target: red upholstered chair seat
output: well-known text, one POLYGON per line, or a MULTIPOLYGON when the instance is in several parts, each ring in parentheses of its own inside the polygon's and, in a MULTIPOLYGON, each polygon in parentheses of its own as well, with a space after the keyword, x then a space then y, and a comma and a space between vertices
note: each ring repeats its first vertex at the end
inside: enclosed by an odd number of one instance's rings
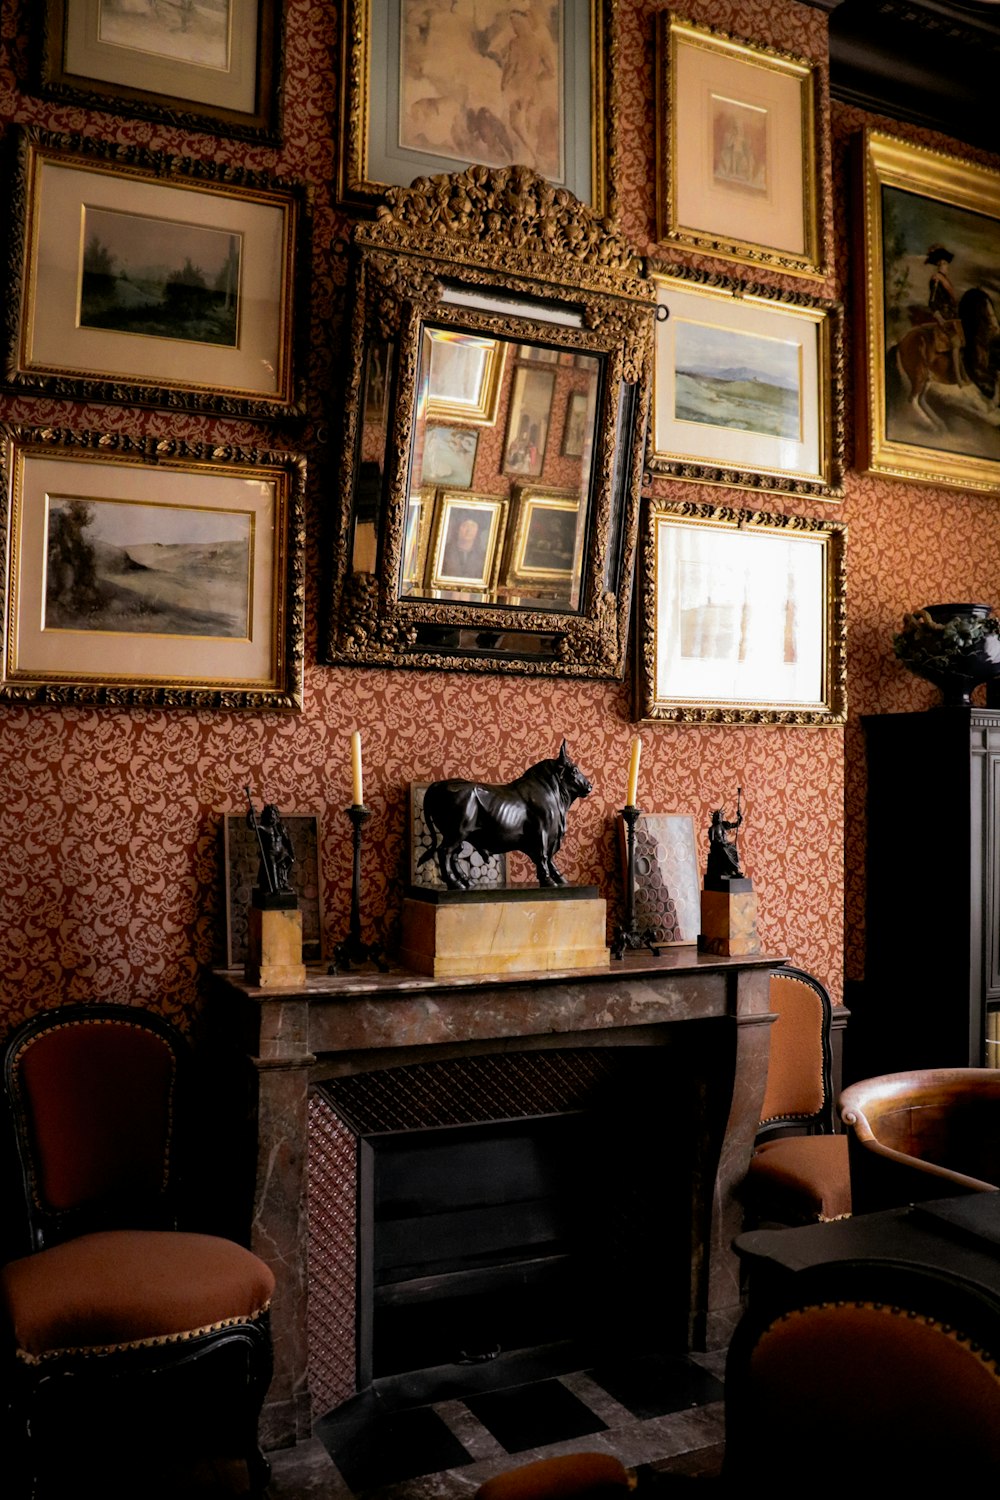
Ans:
POLYGON ((107 1231, 84 1236, 9 1263, 0 1270, 0 1285, 20 1360, 35 1361, 70 1352, 99 1354, 110 1346, 167 1341, 258 1318, 265 1312, 274 1290, 274 1274, 257 1256, 235 1243, 214 1236, 192 1233, 145 1231, 107 1231))
POLYGON ((757 1148, 749 1166, 748 1174, 758 1214, 762 1217, 788 1217, 805 1222, 813 1220, 828 1221, 850 1216, 852 1208, 850 1187, 847 1136, 839 1135, 790 1136, 763 1141, 757 1148))

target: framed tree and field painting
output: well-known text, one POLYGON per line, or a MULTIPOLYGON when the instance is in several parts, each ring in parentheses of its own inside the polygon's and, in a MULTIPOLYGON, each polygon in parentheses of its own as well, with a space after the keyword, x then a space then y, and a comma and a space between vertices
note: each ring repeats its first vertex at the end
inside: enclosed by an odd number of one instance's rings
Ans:
POLYGON ((231 415, 275 417, 295 408, 293 294, 299 202, 293 187, 262 180, 259 185, 227 183, 223 168, 195 167, 139 150, 119 154, 113 146, 61 141, 27 132, 22 136, 12 209, 18 230, 11 242, 6 317, 5 384, 14 390, 66 397, 204 410, 231 415))
POLYGON ((864 288, 864 325, 858 342, 863 356, 858 383, 859 465, 867 472, 939 485, 1000 491, 1000 311, 1000 172, 868 129, 858 138, 860 199, 863 233, 859 237, 858 277, 864 288))

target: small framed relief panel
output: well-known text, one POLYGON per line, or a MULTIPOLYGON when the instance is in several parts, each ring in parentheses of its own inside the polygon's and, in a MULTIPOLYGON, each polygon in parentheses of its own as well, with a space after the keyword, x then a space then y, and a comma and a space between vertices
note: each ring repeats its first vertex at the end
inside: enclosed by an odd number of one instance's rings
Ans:
POLYGON ((836 500, 843 496, 844 450, 842 321, 839 305, 802 294, 750 287, 700 272, 653 272, 658 300, 670 315, 655 326, 653 418, 649 430, 649 467, 671 477, 836 500))
POLYGON ((993 491, 1000 490, 1000 430, 996 394, 996 344, 1000 303, 1000 173, 978 164, 932 151, 871 130, 859 138, 864 231, 862 236, 865 321, 857 414, 859 463, 867 472, 934 484, 993 491))
MULTIPOLYGON (((260 854, 255 834, 244 813, 225 814, 223 826, 226 910, 226 965, 230 968, 243 966, 247 955, 248 910, 258 875, 260 854)), ((318 962, 324 958, 324 941, 322 888, 320 876, 320 821, 316 814, 287 814, 281 811, 281 820, 288 834, 294 853, 290 879, 302 916, 303 961, 318 962)))
POLYGON ((304 462, 286 453, 228 450, 224 461, 207 446, 45 430, 15 433, 6 443, 8 525, 3 537, 6 592, 0 701, 272 709, 301 708, 304 616, 304 462))
POLYGON ((345 0, 343 12, 341 115, 338 194, 343 204, 368 205, 390 186, 406 186, 423 177, 459 171, 475 163, 493 167, 523 165, 606 216, 616 212, 614 74, 617 62, 616 0, 522 0, 515 8, 496 0, 451 0, 448 5, 428 7, 422 0, 345 0))
POLYGON ((71 150, 24 135, 13 210, 20 227, 10 266, 12 294, 5 310, 8 346, 6 385, 16 390, 70 398, 201 409, 232 415, 273 416, 293 408, 293 292, 299 198, 290 187, 226 184, 224 169, 201 164, 197 174, 182 163, 136 150, 135 155, 80 141, 71 150))
MULTIPOLYGON (((424 795, 431 782, 409 783, 409 885, 424 889, 447 890, 447 886, 441 874, 434 853, 438 843, 424 815, 423 808, 424 795)), ((472 889, 490 890, 503 889, 507 883, 507 866, 505 853, 482 855, 467 843, 463 843, 454 859, 454 866, 472 889)))
POLYGON ((653 504, 647 509, 641 556, 636 717, 648 722, 839 724, 846 718, 846 527, 843 523, 693 504, 653 504))
POLYGON ((658 239, 749 264, 767 265, 788 274, 817 277, 824 274, 818 211, 816 117, 817 67, 808 60, 747 42, 662 11, 657 16, 656 118, 658 239))
MULTIPOLYGON (((701 924, 701 882, 693 816, 688 815, 640 813, 635 824, 635 923, 641 932, 653 932, 653 942, 659 946, 696 944, 701 924)), ((619 819, 619 827, 623 874, 627 879, 627 848, 624 820, 619 819)))
POLYGON ((39 43, 37 49, 41 90, 46 96, 79 106, 161 119, 168 124, 254 139, 277 140, 281 11, 279 0, 96 0, 34 0, 38 8, 39 43))

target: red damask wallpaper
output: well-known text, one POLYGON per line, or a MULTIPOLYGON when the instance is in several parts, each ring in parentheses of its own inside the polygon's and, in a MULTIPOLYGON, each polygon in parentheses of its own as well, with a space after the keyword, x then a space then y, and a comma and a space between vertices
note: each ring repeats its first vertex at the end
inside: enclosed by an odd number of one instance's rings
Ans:
MULTIPOLYGON (((593 780, 594 793, 572 809, 561 864, 569 881, 601 886, 613 922, 622 902, 615 819, 625 795, 631 723, 631 685, 317 666, 317 620, 324 603, 323 521, 338 499, 331 486, 332 435, 337 429, 348 222, 332 201, 338 101, 339 12, 331 2, 286 0, 284 144, 278 150, 42 101, 30 92, 28 32, 33 0, 3 0, 0 16, 0 120, 148 146, 167 153, 247 164, 308 185, 313 262, 307 287, 309 417, 299 430, 29 397, 0 398, 0 421, 292 447, 310 461, 305 708, 295 715, 0 707, 0 834, 5 861, 0 903, 0 1017, 6 1027, 39 1007, 86 998, 131 999, 189 1022, 198 1008, 200 976, 220 955, 223 908, 220 831, 223 814, 244 808, 244 784, 289 812, 316 812, 322 819, 321 867, 329 945, 347 932, 350 886, 350 734, 362 731, 366 801, 372 809, 364 850, 364 935, 391 935, 402 899, 407 784, 452 773, 507 780, 567 739, 571 753, 593 780)), ((644 727, 639 802, 649 811, 694 813, 699 828, 743 786, 746 815, 742 848, 758 894, 763 945, 815 971, 839 998, 844 977, 863 973, 864 767, 858 714, 929 705, 935 693, 907 675, 891 655, 890 636, 904 610, 936 599, 999 597, 1000 509, 994 499, 863 478, 851 470, 842 504, 804 507, 848 521, 850 724, 844 729, 644 727)), ((620 146, 624 229, 641 253, 675 259, 655 245, 653 15, 650 0, 621 0, 620 146)), ((826 13, 793 0, 688 0, 689 16, 825 63, 826 13)), ((835 276, 809 289, 843 297, 854 314, 847 256, 858 230, 850 212, 845 158, 864 117, 829 101, 822 94, 822 201, 835 276)), ((654 493, 719 502, 718 489, 658 481, 654 493)), ((754 507, 758 498, 732 491, 725 499, 754 507)))

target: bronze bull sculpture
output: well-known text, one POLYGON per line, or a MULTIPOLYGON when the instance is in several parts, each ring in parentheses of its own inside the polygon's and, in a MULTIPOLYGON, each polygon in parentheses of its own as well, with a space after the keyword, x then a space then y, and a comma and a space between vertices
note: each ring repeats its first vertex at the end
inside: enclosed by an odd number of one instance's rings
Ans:
POLYGON ((449 889, 465 889, 469 884, 454 863, 464 842, 484 856, 513 851, 524 852, 534 863, 540 886, 558 886, 567 883, 552 861, 565 833, 567 811, 572 802, 589 794, 593 786, 569 757, 564 739, 558 757, 540 761, 510 783, 495 785, 456 779, 439 780, 426 788, 423 804, 424 816, 434 841, 419 859, 420 865, 436 855, 441 876, 449 889))

